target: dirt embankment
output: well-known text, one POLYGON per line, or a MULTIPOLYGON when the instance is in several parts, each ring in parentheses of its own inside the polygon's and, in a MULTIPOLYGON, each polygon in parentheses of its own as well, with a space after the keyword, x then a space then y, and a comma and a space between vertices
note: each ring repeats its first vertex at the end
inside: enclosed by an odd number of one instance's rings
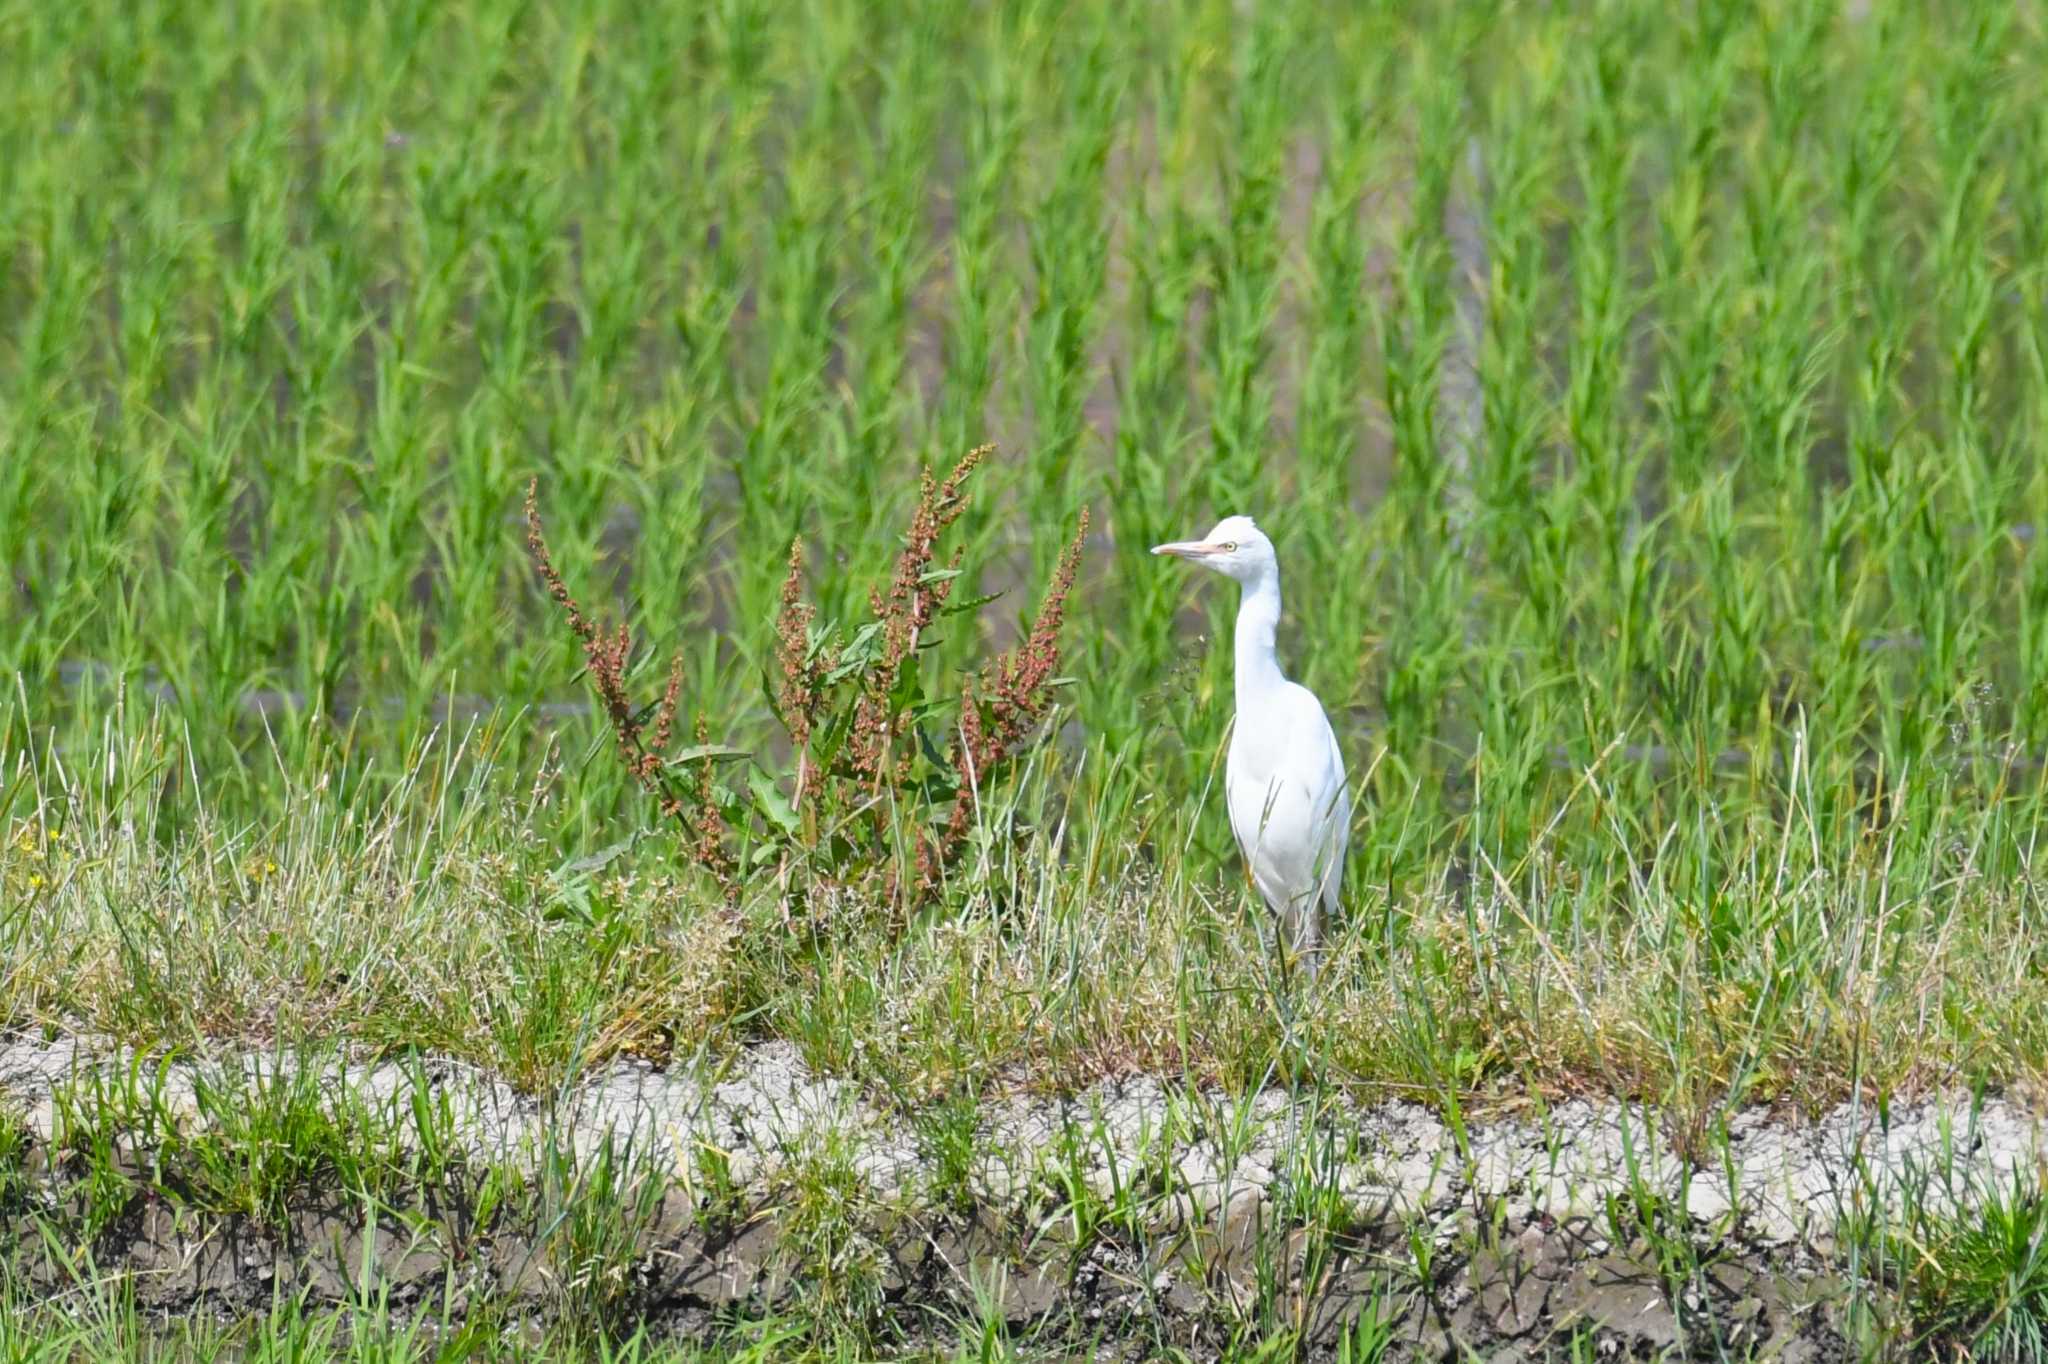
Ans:
POLYGON ((855 1320, 887 1340, 989 1317, 1052 1342, 1106 1339, 1137 1354, 1169 1342, 1199 1352, 1241 1333, 1300 1328, 1317 1354, 1384 1327, 1395 1359, 1547 1357, 1584 1334, 1603 1358, 1697 1353, 1805 1360, 1840 1357, 1839 1312, 1852 1288, 1841 1273, 1837 1228, 1871 1212, 1957 1204, 2040 1166, 2043 1131, 2036 1117, 2005 1101, 1937 1100, 1883 1112, 1848 1105, 1808 1125, 1737 1112, 1689 1158, 1674 1151, 1653 1116, 1625 1105, 1572 1102, 1535 1117, 1458 1126, 1412 1103, 1357 1108, 1332 1095, 1271 1091, 1239 1099, 1133 1080, 1060 1101, 1013 1095, 923 1112, 880 1105, 851 1083, 810 1073, 789 1046, 768 1044, 706 1071, 617 1064, 544 1101, 446 1061, 368 1063, 249 1055, 156 1067, 89 1040, 0 1043, 0 1099, 26 1129, 28 1155, 5 1210, 20 1274, 55 1290, 71 1272, 42 1236, 20 1234, 35 1217, 90 1242, 98 1270, 130 1273, 140 1301, 163 1310, 261 1310, 279 1289, 340 1301, 369 1289, 440 1312, 485 1302, 701 1330, 738 1312, 775 1309, 855 1320), (383 1168, 435 1172, 376 1192, 323 1185, 313 1158, 291 1179, 233 1143, 267 1140, 251 1113, 299 1113, 311 1095, 386 1154, 383 1168), (90 1190, 95 1160, 133 1182, 113 1200, 90 1190), (212 1181, 201 1190, 177 1152, 205 1144, 212 1181))

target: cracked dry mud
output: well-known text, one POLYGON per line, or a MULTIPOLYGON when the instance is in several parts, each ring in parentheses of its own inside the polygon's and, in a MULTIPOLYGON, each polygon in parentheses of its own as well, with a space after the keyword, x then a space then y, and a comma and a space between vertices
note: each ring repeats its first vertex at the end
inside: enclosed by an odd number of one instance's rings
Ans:
MULTIPOLYGON (((702 1328, 723 1312, 852 1299, 906 1340, 991 1302, 1013 1329, 1142 1354, 1164 1342, 1200 1351, 1258 1312, 1303 1326, 1313 1353, 1327 1353, 1363 1306, 1394 1304, 1395 1359, 1546 1358, 1575 1332, 1591 1332, 1602 1359, 1695 1355, 1817 1360, 1845 1357, 1833 1323, 1843 1290, 1831 1270, 1837 1219, 1912 1197, 1938 1206, 2041 1165, 2041 1122, 2016 1104, 1948 1097, 1879 1112, 1849 1104, 1803 1125, 1738 1111, 1704 1166, 1681 1159, 1643 1109, 1582 1100, 1456 1132, 1429 1109, 1402 1101, 1358 1108, 1332 1096, 1269 1090, 1239 1101, 1135 1078, 1060 1100, 1014 1095, 984 1100, 973 1114, 972 1159, 942 1160, 931 1116, 879 1105, 852 1082, 812 1074, 789 1045, 771 1042, 700 1074, 621 1061, 549 1101, 523 1097, 495 1079, 449 1061, 363 1063, 251 1055, 149 1068, 161 1112, 189 1132, 204 1127, 198 1077, 257 1087, 309 1066, 321 1089, 399 1116, 430 1093, 469 1172, 495 1164, 533 1171, 551 1142, 587 1160, 607 1143, 662 1177, 611 1284, 614 1306, 678 1332, 702 1328), (823 1177, 848 1214, 821 1231, 801 1193, 823 1177), (1310 1206, 1328 1237, 1302 1229, 1310 1206)), ((414 1194, 405 1212, 373 1214, 338 1190, 303 1189, 270 1225, 138 1195, 92 1247, 100 1269, 129 1271, 141 1302, 162 1310, 261 1310, 279 1288, 337 1301, 370 1286, 400 1304, 510 1296, 544 1316, 583 1278, 559 1227, 484 1211, 461 1179, 414 1194)), ((93 1073, 126 1073, 132 1054, 86 1038, 0 1042, 0 1101, 24 1118, 44 1172, 36 1197, 0 1211, 17 1247, 32 1212, 79 1198, 57 1139, 59 1093, 93 1073)), ((28 1251, 27 1272, 54 1284, 62 1269, 28 1251)))

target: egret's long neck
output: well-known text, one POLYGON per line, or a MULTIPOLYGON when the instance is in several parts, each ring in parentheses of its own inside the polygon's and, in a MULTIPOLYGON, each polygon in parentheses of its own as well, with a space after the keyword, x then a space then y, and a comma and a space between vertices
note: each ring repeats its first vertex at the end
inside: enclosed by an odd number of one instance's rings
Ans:
POLYGON ((1279 688, 1285 681, 1276 656, 1275 637, 1281 611, 1281 595, 1277 572, 1268 572, 1244 584, 1235 627, 1235 687, 1238 710, 1243 713, 1255 701, 1279 688))

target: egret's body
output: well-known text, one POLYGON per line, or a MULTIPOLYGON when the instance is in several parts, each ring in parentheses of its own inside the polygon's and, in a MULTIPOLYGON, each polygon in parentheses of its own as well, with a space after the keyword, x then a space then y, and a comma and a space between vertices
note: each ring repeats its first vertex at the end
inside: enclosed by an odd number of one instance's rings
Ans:
POLYGON ((1308 952, 1318 945, 1322 915, 1337 909, 1350 814, 1344 764, 1330 722, 1315 695, 1282 674, 1274 645, 1282 602, 1277 559, 1270 541, 1248 517, 1232 516, 1218 523, 1205 540, 1157 545, 1153 553, 1185 558, 1234 578, 1241 589, 1234 648, 1235 722, 1226 764, 1226 801, 1232 830, 1257 890, 1277 919, 1284 939, 1295 952, 1308 952))

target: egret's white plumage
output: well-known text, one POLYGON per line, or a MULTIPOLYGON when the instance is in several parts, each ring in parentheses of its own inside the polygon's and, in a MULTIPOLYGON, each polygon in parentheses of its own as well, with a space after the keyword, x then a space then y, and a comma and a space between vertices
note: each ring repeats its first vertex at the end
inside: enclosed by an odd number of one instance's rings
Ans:
POLYGON ((1323 911, 1336 911, 1350 816, 1344 764, 1326 712, 1312 692, 1283 676, 1275 652, 1275 634, 1281 611, 1279 572, 1273 545, 1249 517, 1232 515, 1219 522, 1203 540, 1161 544, 1151 552, 1187 559, 1237 580, 1242 591, 1235 629, 1235 723, 1226 764, 1226 798, 1231 826, 1257 889, 1279 921, 1283 935, 1295 951, 1307 952, 1317 945, 1323 911))

